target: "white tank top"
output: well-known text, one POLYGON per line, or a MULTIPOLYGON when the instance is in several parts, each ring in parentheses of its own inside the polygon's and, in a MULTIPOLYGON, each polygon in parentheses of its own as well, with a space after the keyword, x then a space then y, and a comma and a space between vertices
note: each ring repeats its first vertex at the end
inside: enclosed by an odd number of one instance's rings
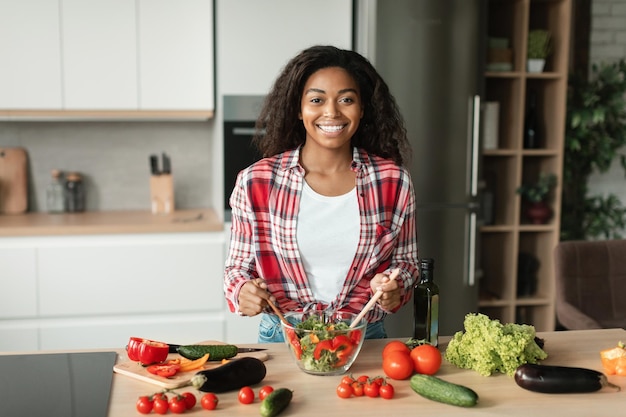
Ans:
POLYGON ((296 237, 300 253, 311 289, 316 300, 328 303, 333 301, 341 290, 357 249, 360 229, 360 219, 356 188, 343 195, 329 197, 317 193, 304 181, 297 221, 297 231, 296 237))

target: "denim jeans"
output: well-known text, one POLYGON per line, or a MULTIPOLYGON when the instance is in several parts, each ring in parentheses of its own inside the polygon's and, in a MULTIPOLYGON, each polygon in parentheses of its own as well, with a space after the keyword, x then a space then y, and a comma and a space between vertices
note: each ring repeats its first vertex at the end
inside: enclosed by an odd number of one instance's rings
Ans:
MULTIPOLYGON (((273 314, 263 314, 259 326, 258 343, 275 343, 284 342, 284 338, 279 318, 273 314)), ((377 322, 368 324, 365 336, 366 339, 379 339, 387 337, 383 320, 377 322)))

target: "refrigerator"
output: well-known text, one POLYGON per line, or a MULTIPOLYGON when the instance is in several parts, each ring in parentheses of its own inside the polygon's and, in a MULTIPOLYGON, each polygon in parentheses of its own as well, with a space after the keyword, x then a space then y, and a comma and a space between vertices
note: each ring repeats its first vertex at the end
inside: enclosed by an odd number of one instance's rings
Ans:
MULTIPOLYGON (((356 0, 355 49, 371 61, 384 78, 396 99, 405 120, 413 154, 409 166, 416 193, 419 258, 435 258, 434 278, 440 290, 439 335, 452 335, 463 328, 463 321, 466 313, 477 312, 480 271, 479 259, 480 187, 480 109, 485 38, 486 2, 481 0, 356 0)), ((389 337, 407 337, 413 334, 412 300, 397 313, 387 317, 385 325, 389 337)))

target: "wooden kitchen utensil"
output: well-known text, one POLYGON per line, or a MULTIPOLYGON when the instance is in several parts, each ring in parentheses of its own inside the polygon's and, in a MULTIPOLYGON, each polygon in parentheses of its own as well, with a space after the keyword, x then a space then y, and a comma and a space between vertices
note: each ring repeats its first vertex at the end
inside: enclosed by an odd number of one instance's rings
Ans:
POLYGON ((28 205, 28 162, 27 153, 24 148, 0 148, 0 214, 18 214, 26 212, 28 205))
MULTIPOLYGON (((382 296, 383 292, 382 290, 378 290, 374 295, 366 305, 365 305, 363 309, 352 322, 350 325, 350 329, 358 325, 358 324, 365 315, 374 305, 381 296, 382 296)), ((394 281, 399 274, 400 269, 394 269, 389 276, 389 282, 394 281)))

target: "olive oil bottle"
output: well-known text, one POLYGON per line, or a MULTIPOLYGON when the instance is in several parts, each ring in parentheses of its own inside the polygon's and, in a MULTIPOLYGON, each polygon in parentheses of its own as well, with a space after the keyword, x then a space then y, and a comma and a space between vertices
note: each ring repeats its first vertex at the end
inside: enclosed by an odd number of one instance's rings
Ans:
POLYGON ((420 261, 420 280, 414 287, 414 296, 413 300, 414 306, 414 338, 427 341, 434 346, 438 346, 439 289, 434 280, 434 259, 430 258, 425 258, 420 261))

